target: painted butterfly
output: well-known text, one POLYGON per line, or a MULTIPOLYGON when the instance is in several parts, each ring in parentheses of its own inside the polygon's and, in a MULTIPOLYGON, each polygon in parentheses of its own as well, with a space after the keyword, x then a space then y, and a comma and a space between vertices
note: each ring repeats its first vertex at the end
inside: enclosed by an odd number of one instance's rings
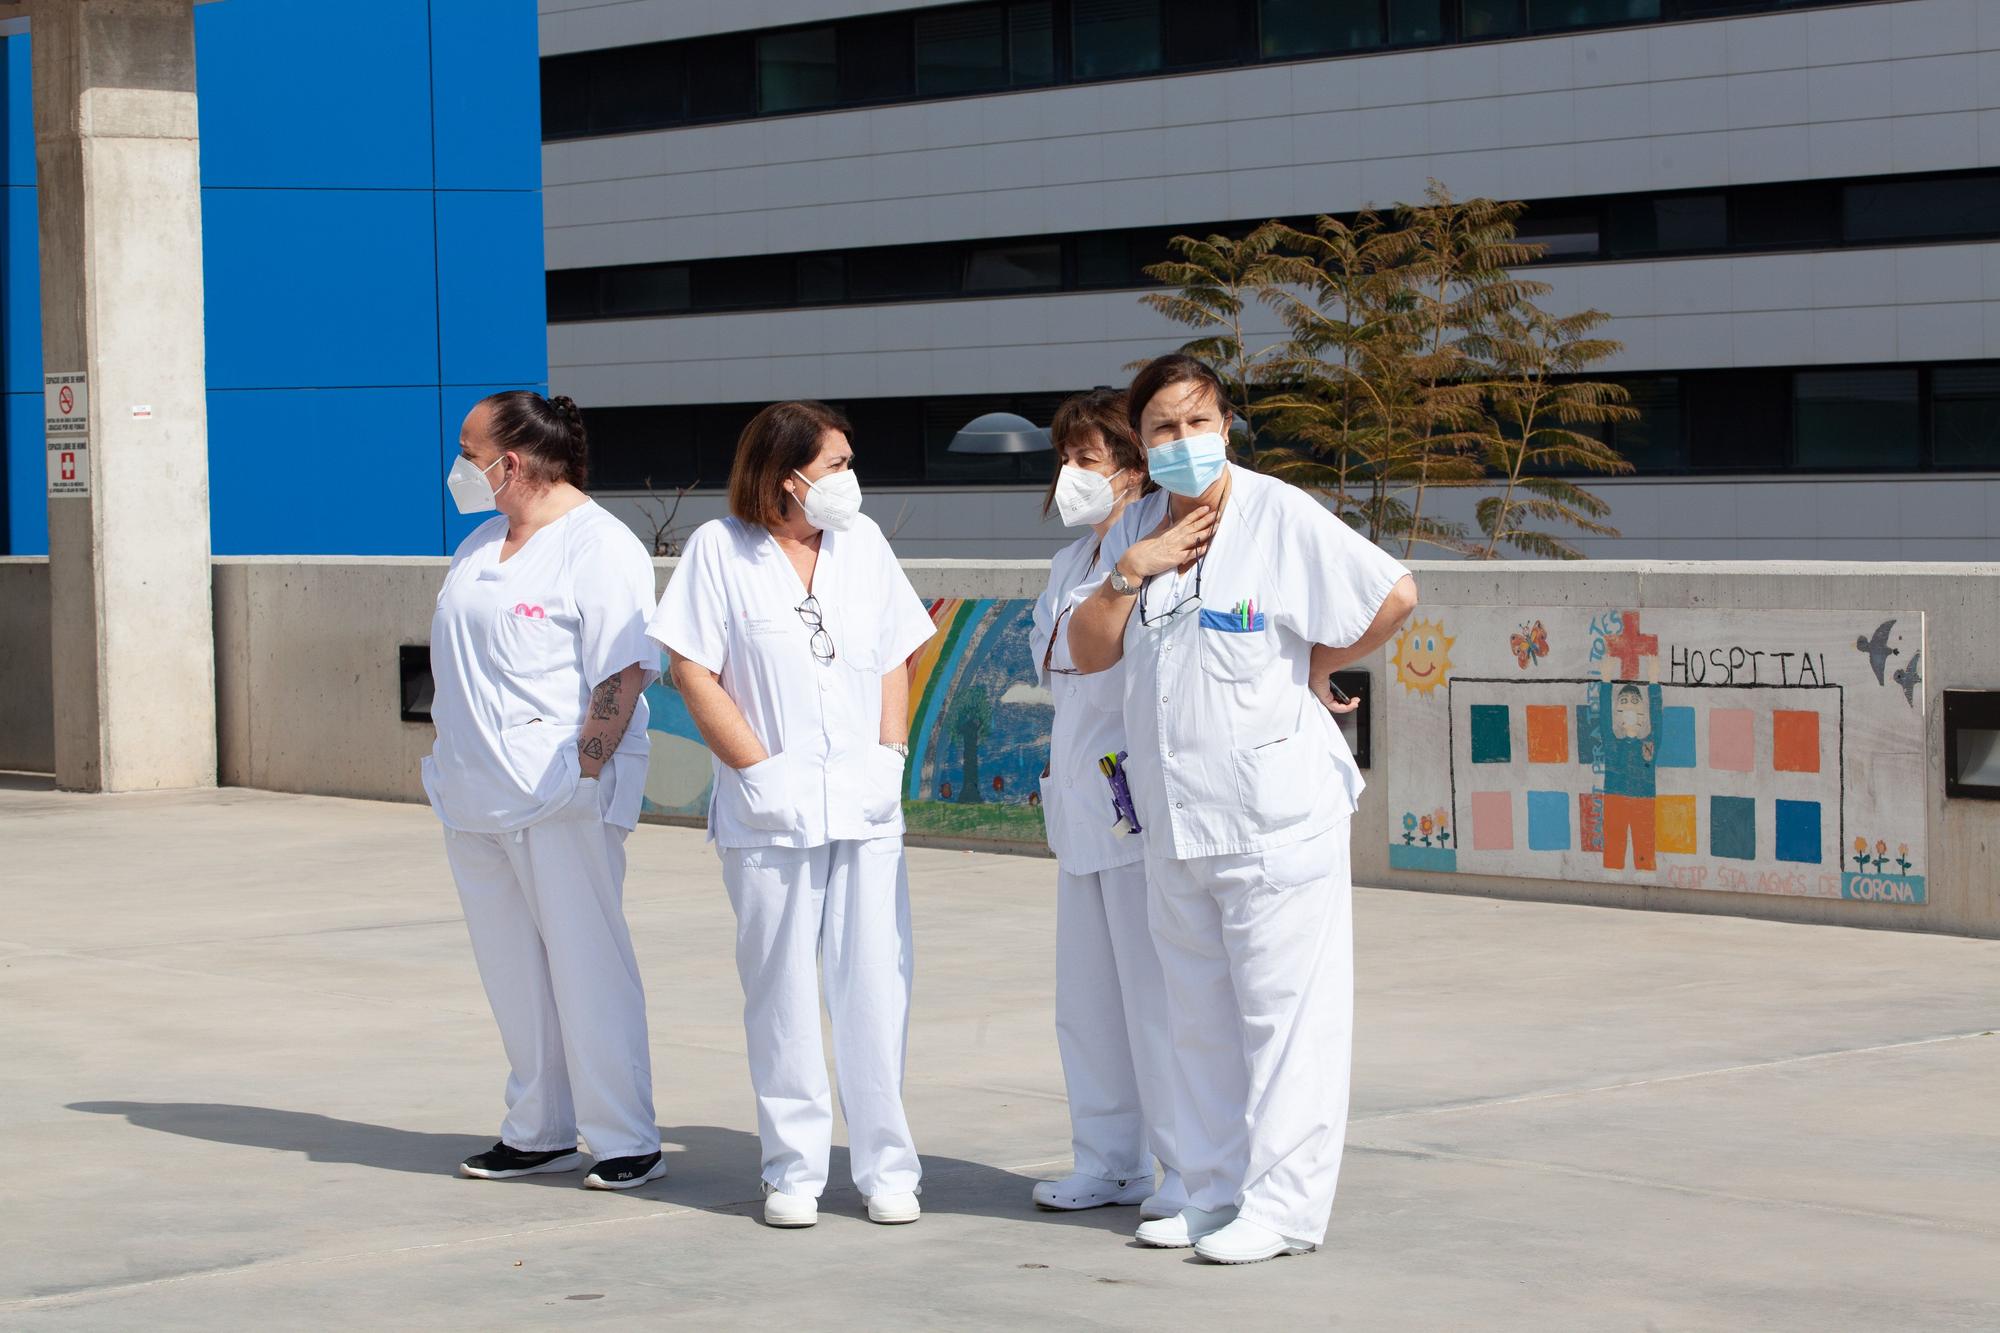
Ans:
POLYGON ((1510 645, 1520 667, 1524 670, 1532 661, 1547 655, 1549 651, 1549 642, 1543 623, 1538 620, 1531 625, 1522 625, 1520 632, 1510 635, 1510 645))

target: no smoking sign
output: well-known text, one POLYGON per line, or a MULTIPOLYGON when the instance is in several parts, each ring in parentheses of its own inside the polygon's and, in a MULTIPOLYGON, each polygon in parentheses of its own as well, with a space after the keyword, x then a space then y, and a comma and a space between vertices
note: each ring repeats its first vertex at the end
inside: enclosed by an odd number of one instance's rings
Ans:
POLYGON ((51 443, 61 438, 82 438, 88 434, 88 397, 87 376, 83 372, 45 373, 45 431, 51 443))

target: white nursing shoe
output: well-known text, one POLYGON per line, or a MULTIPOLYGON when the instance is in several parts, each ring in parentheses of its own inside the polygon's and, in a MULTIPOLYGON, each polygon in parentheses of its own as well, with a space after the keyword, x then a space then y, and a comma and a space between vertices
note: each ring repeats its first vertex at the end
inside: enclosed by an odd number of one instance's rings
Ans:
POLYGON ((1082 1210, 1106 1206, 1130 1206, 1142 1203, 1151 1193, 1151 1179, 1108 1180, 1077 1173, 1059 1181, 1040 1181, 1032 1189, 1032 1201, 1039 1208, 1054 1211, 1082 1210))
POLYGON ((1316 1244, 1291 1239, 1247 1219, 1239 1218, 1223 1228, 1196 1240, 1194 1246, 1196 1254, 1202 1258, 1219 1264, 1249 1264, 1283 1256, 1308 1253, 1317 1248, 1316 1244))
POLYGON ((1163 1220, 1177 1215, 1188 1203, 1186 1192, 1179 1172, 1170 1168, 1165 1173, 1159 1190, 1141 1202, 1139 1206, 1139 1214, 1142 1221, 1163 1220))
POLYGON ((1135 1240, 1142 1245, 1158 1248, 1187 1248, 1214 1232, 1221 1230, 1235 1219, 1236 1209, 1231 1207, 1211 1212, 1189 1206, 1171 1217, 1142 1223, 1134 1233, 1135 1240))
POLYGON ((912 1192, 871 1195, 867 1200, 868 1217, 872 1222, 889 1225, 912 1223, 920 1219, 921 1211, 916 1194, 912 1192))
POLYGON ((814 1226, 817 1220, 817 1198, 785 1193, 776 1189, 768 1182, 763 1182, 765 1197, 763 1213, 765 1225, 777 1228, 802 1228, 814 1226))

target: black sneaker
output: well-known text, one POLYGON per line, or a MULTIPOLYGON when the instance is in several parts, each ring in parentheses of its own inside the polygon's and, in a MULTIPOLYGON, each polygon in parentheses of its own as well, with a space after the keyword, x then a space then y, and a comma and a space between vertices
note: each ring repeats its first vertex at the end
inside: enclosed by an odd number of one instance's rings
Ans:
POLYGON ((461 1176, 489 1180, 507 1179, 536 1174, 565 1172, 577 1169, 582 1163, 582 1156, 575 1147, 539 1152, 524 1152, 499 1141, 492 1149, 470 1157, 460 1164, 458 1171, 461 1176))
POLYGON ((634 1188, 665 1175, 666 1169, 662 1154, 657 1151, 647 1155, 607 1159, 597 1162, 582 1182, 587 1189, 622 1190, 634 1188))

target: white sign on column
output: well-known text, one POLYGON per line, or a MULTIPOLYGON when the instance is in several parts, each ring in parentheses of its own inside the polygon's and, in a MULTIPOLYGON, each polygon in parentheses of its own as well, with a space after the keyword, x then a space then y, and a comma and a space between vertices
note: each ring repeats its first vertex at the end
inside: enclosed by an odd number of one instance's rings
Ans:
POLYGON ((88 461, 88 396, 87 375, 83 372, 45 373, 45 432, 48 463, 48 496, 89 496, 90 476, 88 461))

